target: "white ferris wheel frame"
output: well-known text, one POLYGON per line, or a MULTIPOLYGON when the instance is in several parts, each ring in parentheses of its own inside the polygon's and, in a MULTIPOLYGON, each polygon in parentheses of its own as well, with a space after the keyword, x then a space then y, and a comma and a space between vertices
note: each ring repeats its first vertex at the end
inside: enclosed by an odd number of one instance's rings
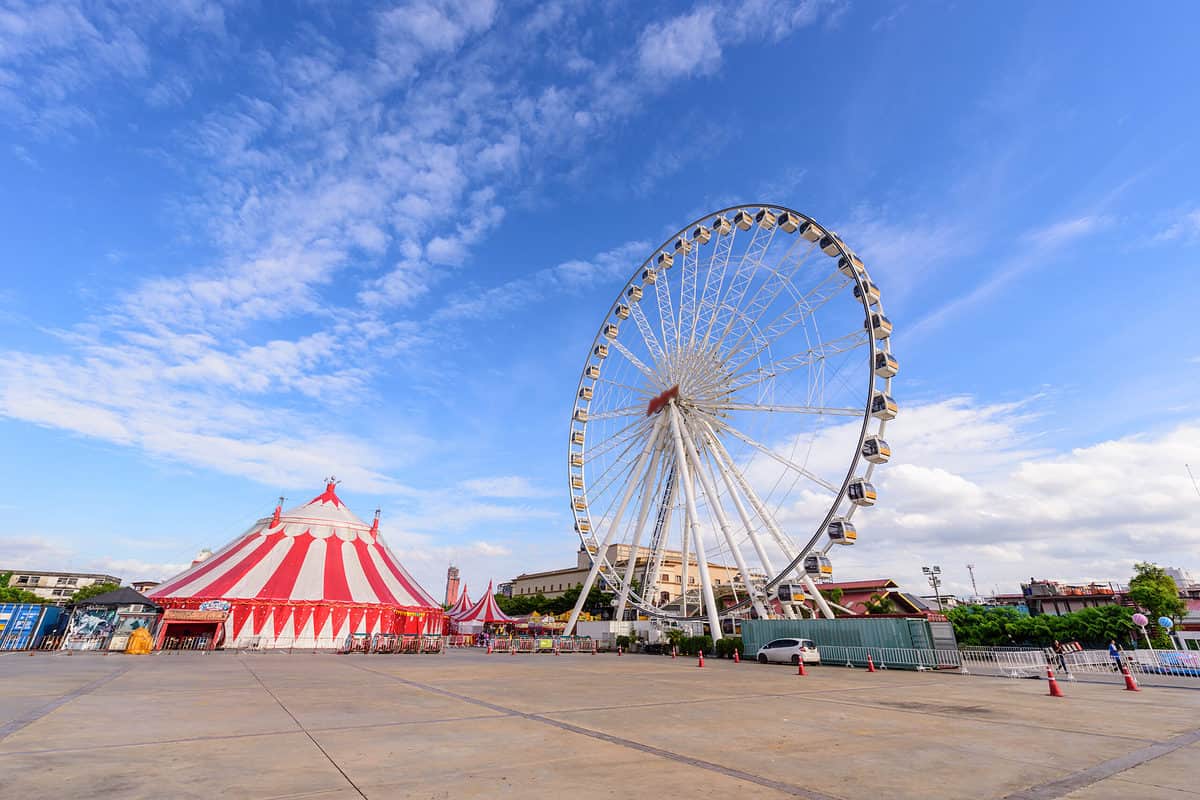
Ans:
MULTIPOLYGON (((871 316, 885 318, 883 302, 862 261, 836 234, 801 212, 774 203, 734 205, 699 217, 666 239, 631 275, 608 310, 592 342, 576 391, 568 433, 568 483, 576 530, 592 564, 564 633, 571 633, 597 577, 617 595, 616 603, 620 620, 629 603, 648 616, 661 620, 696 621, 687 611, 690 527, 701 586, 701 616, 707 615, 713 638, 720 638, 722 619, 741 616, 751 607, 761 618, 771 615, 764 605, 774 587, 794 576, 804 583, 823 616, 830 617, 834 614, 801 564, 809 554, 827 555, 835 543, 831 540, 819 547, 835 517, 850 521, 860 506, 846 498, 849 485, 857 479, 869 482, 877 465, 863 455, 864 444, 871 435, 883 438, 888 420, 871 413, 877 397, 890 398, 893 375, 879 375, 875 364, 878 354, 891 355, 890 332, 878 337, 871 316), (584 389, 596 385, 605 360, 596 356, 599 346, 610 346, 662 393, 671 391, 661 375, 629 351, 612 332, 624 324, 636 324, 652 356, 666 364, 674 354, 663 351, 641 310, 642 292, 653 285, 665 347, 684 325, 686 281, 682 284, 679 316, 676 320, 669 285, 644 280, 649 271, 656 271, 655 259, 684 248, 685 270, 689 253, 706 245, 725 249, 726 267, 736 232, 753 230, 750 253, 763 230, 771 231, 786 214, 791 222, 790 235, 807 239, 817 250, 833 259, 841 272, 854 286, 864 317, 869 356, 867 362, 868 385, 863 409, 812 410, 801 407, 727 403, 720 408, 807 413, 838 413, 861 417, 857 446, 840 486, 826 482, 730 426, 724 432, 835 493, 831 506, 804 545, 798 546, 780 530, 773 516, 738 469, 718 434, 723 426, 716 418, 700 421, 704 449, 715 466, 707 469, 692 432, 682 423, 674 399, 611 437, 612 441, 630 429, 628 449, 641 443, 639 455, 602 541, 592 523, 584 467, 589 454, 586 433, 591 396, 584 399, 584 389), (721 610, 716 609, 694 497, 697 479, 743 579, 748 597, 721 610), (682 489, 685 518, 681 524, 682 566, 680 614, 669 613, 641 595, 653 592, 670 535, 670 516, 678 504, 678 489, 682 489), (720 490, 712 481, 719 477, 733 504, 738 519, 768 575, 760 595, 753 590, 741 549, 732 540, 730 523, 717 496, 720 490), (642 574, 653 575, 652 585, 639 593, 631 587, 638 551, 653 502, 664 491, 671 502, 660 508, 656 524, 666 529, 662 544, 654 549, 642 574), (623 574, 608 560, 609 549, 640 483, 642 488, 634 537, 623 574), (750 521, 756 515, 789 562, 781 569, 775 570, 750 521), (707 229, 712 239, 691 239, 688 233, 707 229), (638 287, 639 298, 633 300, 633 287, 638 287), (671 464, 671 475, 664 473, 667 462, 671 464), (841 264, 850 264, 849 272, 840 269, 841 264), (752 217, 753 226, 742 227, 752 217)), ((756 271, 766 267, 785 285, 789 280, 761 261, 771 241, 761 245, 759 260, 743 270, 746 254, 728 284, 723 275, 714 288, 705 283, 702 298, 696 298, 696 281, 692 281, 691 335, 694 341, 697 320, 706 300, 711 313, 704 345, 723 310, 729 307, 728 322, 722 337, 728 334, 743 311, 738 308, 756 271), (740 291, 732 307, 728 306, 729 295, 740 291)), ((790 326, 801 324, 818 309, 804 309, 790 326)), ((849 286, 844 282, 820 302, 829 302, 849 286)), ((754 353, 735 364, 742 374, 754 359, 754 353)), ((789 371, 805 365, 802 353, 788 358, 796 361, 789 371)), ((749 323, 735 347, 751 334, 749 323)), ((785 616, 792 616, 788 606, 783 605, 785 616)), ((761 286, 749 303, 756 303, 761 286)))

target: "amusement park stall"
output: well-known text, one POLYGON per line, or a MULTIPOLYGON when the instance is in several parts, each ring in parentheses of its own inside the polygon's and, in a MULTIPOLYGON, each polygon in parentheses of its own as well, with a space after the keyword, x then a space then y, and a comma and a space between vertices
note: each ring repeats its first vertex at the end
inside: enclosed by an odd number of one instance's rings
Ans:
POLYGON ((129 587, 123 587, 114 591, 95 596, 73 607, 63 644, 65 650, 124 650, 132 633, 142 627, 154 632, 162 609, 157 604, 129 587))

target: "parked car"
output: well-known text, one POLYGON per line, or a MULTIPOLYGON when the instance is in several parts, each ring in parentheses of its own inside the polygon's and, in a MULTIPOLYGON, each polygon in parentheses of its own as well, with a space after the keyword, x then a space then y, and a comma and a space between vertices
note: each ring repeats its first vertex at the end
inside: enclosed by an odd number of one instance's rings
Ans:
POLYGON ((757 653, 757 662, 762 663, 789 663, 794 665, 799 663, 802 658, 805 664, 820 664, 820 656, 816 645, 812 640, 792 638, 781 638, 767 643, 760 648, 757 653))

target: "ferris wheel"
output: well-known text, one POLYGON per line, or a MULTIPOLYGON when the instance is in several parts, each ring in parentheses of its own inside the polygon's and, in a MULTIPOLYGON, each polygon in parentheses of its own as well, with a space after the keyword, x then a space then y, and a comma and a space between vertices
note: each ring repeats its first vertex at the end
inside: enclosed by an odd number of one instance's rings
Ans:
POLYGON ((891 457, 884 427, 898 412, 889 390, 899 365, 889 350, 892 325, 884 313, 880 293, 859 257, 834 234, 800 212, 770 204, 736 206, 708 214, 679 230, 637 268, 607 312, 590 347, 576 392, 569 430, 568 470, 575 527, 592 565, 566 629, 569 634, 597 577, 613 593, 618 620, 629 608, 658 619, 706 621, 714 638, 720 638, 722 619, 733 616, 786 617, 834 613, 817 586, 832 576, 832 550, 856 543, 855 511, 876 501, 872 472, 891 457))

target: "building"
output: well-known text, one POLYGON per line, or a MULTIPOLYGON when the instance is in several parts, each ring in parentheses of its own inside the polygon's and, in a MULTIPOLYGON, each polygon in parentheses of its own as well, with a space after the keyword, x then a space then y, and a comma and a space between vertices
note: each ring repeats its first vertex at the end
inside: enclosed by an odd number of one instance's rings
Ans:
MULTIPOLYGON (((87 586, 99 583, 121 584, 121 578, 112 575, 95 573, 18 570, 13 569, 9 582, 9 586, 32 592, 40 598, 54 602, 58 605, 64 605, 76 591, 87 586)), ((0 576, 10 570, 0 569, 0 576)))
MULTIPOLYGON (((574 567, 518 575, 511 582, 511 597, 541 594, 549 598, 560 596, 569 589, 583 584, 592 564, 587 552, 581 547, 577 553, 577 563, 574 567)), ((653 593, 656 605, 664 606, 679 598, 683 589, 682 553, 677 550, 668 550, 663 555, 662 565, 653 593)), ((725 586, 733 593, 745 591, 744 583, 737 567, 709 562, 708 566, 715 593, 720 593, 725 586)), ((626 544, 612 544, 607 550, 608 561, 620 572, 626 567, 632 548, 626 544)), ((689 553, 688 582, 689 592, 696 593, 699 587, 698 562, 694 553, 689 553)), ((639 547, 636 552, 635 577, 641 575, 654 551, 647 547, 639 547)), ((766 576, 755 572, 751 580, 765 582, 766 576)), ((689 595, 689 606, 693 598, 689 595)))
POLYGON ((144 594, 154 587, 158 585, 161 581, 153 580, 143 580, 141 581, 133 581, 128 585, 136 592, 144 594))
POLYGON ((1164 572, 1173 579, 1182 595, 1192 589, 1200 590, 1200 580, 1187 569, 1172 567, 1165 567, 1164 572))
MULTIPOLYGON (((866 603, 878 595, 887 596, 892 602, 896 613, 909 614, 925 614, 929 609, 915 596, 901 591, 899 586, 893 579, 880 578, 874 579, 851 581, 834 581, 818 583, 818 588, 828 595, 835 590, 841 590, 841 597, 837 604, 857 615, 866 614, 866 603)), ((932 609, 936 612, 936 603, 932 609)))
POLYGON ((1115 584, 1067 584, 1055 581, 1031 579, 1029 583, 1022 583, 1022 594, 1030 614, 1035 616, 1040 614, 1061 615, 1095 607, 1126 604, 1123 590, 1115 584))

